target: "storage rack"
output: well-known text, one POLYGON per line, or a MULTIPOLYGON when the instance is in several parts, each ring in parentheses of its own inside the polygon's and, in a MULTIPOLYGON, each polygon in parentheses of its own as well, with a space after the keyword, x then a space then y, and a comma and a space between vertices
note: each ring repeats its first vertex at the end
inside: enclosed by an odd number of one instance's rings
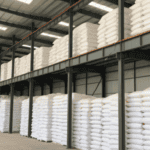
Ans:
MULTIPOLYGON (((34 23, 32 23, 32 30, 33 34, 31 34, 19 42, 15 43, 15 35, 13 38, 13 45, 6 51, 0 54, 0 61, 8 52, 13 51, 12 60, 12 72, 11 79, 4 81, 0 82, 0 91, 7 89, 10 85, 11 102, 10 109, 10 118, 9 133, 12 133, 12 117, 13 107, 14 85, 17 84, 22 85, 28 82, 29 84, 29 110, 28 133, 28 137, 30 137, 31 133, 32 112, 33 94, 34 83, 34 79, 39 78, 39 80, 44 79, 44 81, 49 83, 50 88, 50 93, 54 92, 53 91, 52 84, 53 79, 56 78, 62 79, 65 83, 65 93, 68 93, 68 115, 67 148, 71 148, 71 139, 72 121, 71 123, 72 117, 72 82, 75 82, 73 74, 77 72, 97 72, 101 74, 102 80, 102 97, 105 97, 105 72, 99 70, 105 70, 104 65, 108 66, 112 64, 118 64, 118 75, 119 79, 118 86, 119 92, 118 90, 119 96, 119 112, 118 110, 119 116, 119 150, 125 150, 126 146, 125 141, 125 115, 124 82, 124 64, 128 62, 132 62, 136 60, 145 60, 150 61, 150 55, 148 52, 150 45, 150 33, 146 32, 130 38, 124 39, 124 0, 118 0, 119 8, 119 41, 110 45, 104 47, 81 55, 76 57, 72 57, 72 43, 73 17, 74 13, 87 4, 93 0, 79 0, 76 4, 65 12, 53 19, 49 23, 44 26, 40 28, 35 32, 34 23), (35 37, 45 30, 56 24, 61 20, 65 19, 68 15, 68 10, 70 18, 69 27, 69 59, 63 61, 38 70, 33 70, 33 62, 34 56, 33 54, 35 37), (20 76, 14 77, 14 62, 15 50, 23 44, 29 40, 31 40, 31 69, 29 73, 24 74, 20 76), (51 80, 47 79, 50 76, 51 80)), ((74 4, 72 0, 70 0, 70 7, 74 4)), ((43 87, 43 83, 39 83, 42 87, 43 87)), ((73 90, 75 93, 75 85, 73 90)), ((106 0, 111 1, 112 0, 106 0)))

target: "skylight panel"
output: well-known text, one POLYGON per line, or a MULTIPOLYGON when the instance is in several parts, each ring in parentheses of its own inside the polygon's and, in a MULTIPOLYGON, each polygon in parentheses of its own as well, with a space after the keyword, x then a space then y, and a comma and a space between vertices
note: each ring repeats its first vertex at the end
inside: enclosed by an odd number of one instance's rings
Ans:
POLYGON ((22 2, 28 4, 29 4, 34 0, 18 0, 16 1, 22 2))
POLYGON ((51 34, 45 33, 41 33, 41 35, 46 36, 48 36, 54 38, 60 38, 62 37, 51 34))

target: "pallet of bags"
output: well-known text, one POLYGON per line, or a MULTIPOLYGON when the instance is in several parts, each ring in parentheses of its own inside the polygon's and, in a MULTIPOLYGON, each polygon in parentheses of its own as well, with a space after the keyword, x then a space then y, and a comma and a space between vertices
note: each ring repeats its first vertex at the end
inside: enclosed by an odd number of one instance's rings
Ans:
POLYGON ((8 79, 7 78, 7 63, 3 63, 1 66, 1 81, 8 79))
POLYGON ((12 60, 8 62, 7 65, 7 75, 6 79, 10 79, 11 78, 12 68, 12 60))
MULTIPOLYGON (((98 48, 117 42, 119 40, 118 25, 119 25, 118 20, 119 22, 118 8, 117 8, 103 16, 98 23, 100 24, 97 30, 97 39, 98 44, 97 48, 98 48)), ((127 8, 124 8, 124 38, 126 38, 130 36, 131 30, 130 20, 129 17, 130 19, 130 14, 131 10, 127 8)))
POLYGON ((126 134, 126 144, 127 149, 135 149, 139 150, 143 149, 143 145, 142 126, 142 91, 137 91, 128 95, 126 102, 126 134))

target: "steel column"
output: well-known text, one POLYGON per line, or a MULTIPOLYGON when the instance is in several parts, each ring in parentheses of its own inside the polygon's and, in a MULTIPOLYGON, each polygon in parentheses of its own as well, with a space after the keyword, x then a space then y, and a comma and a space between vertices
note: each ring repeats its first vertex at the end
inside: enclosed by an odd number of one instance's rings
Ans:
POLYGON ((101 72, 102 84, 102 97, 106 97, 106 80, 105 73, 106 75, 105 70, 104 68, 102 74, 101 72))
MULTIPOLYGON (((14 94, 14 86, 13 82, 10 86, 10 110, 9 125, 9 133, 11 134, 13 130, 13 108, 14 94)), ((11 78, 15 77, 14 76, 14 65, 15 53, 15 49, 13 49, 12 52, 12 65, 11 74, 11 78)), ((12 40, 14 46, 15 43, 15 36, 14 34, 12 40)))
POLYGON ((65 90, 64 93, 67 94, 67 76, 66 79, 64 81, 65 86, 65 90))
POLYGON ((136 91, 136 62, 134 60, 134 91, 136 91))
POLYGON ((76 92, 76 81, 75 74, 73 74, 73 92, 76 92))
MULTIPOLYGON (((0 56, 0 82, 1 80, 1 54, 0 56)), ((0 95, 2 95, 1 86, 0 88, 0 95)), ((0 54, 2 50, 0 46, 0 54)))
POLYGON ((86 86, 85 90, 86 89, 85 93, 87 96, 87 80, 88 76, 86 71, 86 86))
MULTIPOLYGON (((118 88, 118 98, 119 96, 118 103, 118 113, 119 119, 118 117, 119 127, 119 136, 118 143, 119 141, 118 149, 120 150, 124 150, 126 149, 125 134, 125 98, 124 81, 124 63, 122 57, 120 57, 118 61, 118 78, 119 80, 118 85, 119 83, 118 88)), ((119 6, 119 31, 118 29, 119 36, 119 40, 125 39, 124 38, 124 0, 118 0, 119 6)), ((123 50, 122 44, 121 42, 120 52, 124 51, 123 50)))
MULTIPOLYGON (((28 126, 28 137, 32 136, 31 135, 31 131, 32 117, 32 113, 33 99, 33 88, 34 84, 33 86, 34 82, 33 84, 33 78, 30 78, 29 81, 29 111, 28 126)), ((31 38, 31 52, 30 67, 30 71, 32 72, 34 68, 33 69, 34 57, 34 35, 32 35, 31 38)), ((32 21, 32 33, 34 30, 34 24, 32 21)))
MULTIPOLYGON (((69 68, 68 75, 68 90, 67 88, 68 92, 68 110, 67 125, 67 149, 72 148, 72 72, 70 68, 69 68)), ((71 8, 69 14, 70 14, 69 27, 69 48, 68 52, 69 50, 68 55, 69 53, 68 57, 71 58, 72 56, 72 47, 73 31, 73 12, 71 8)), ((70 7, 73 3, 73 0, 70 0, 70 7)), ((69 66, 70 67, 70 63, 69 66)))

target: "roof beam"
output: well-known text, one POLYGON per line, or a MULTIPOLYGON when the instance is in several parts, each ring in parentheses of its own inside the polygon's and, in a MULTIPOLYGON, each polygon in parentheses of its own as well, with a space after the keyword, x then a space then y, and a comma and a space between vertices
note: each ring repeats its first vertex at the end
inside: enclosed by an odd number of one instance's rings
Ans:
MULTIPOLYGON (((13 45, 5 44, 0 43, 0 46, 3 47, 11 47, 13 45)), ((21 46, 17 48, 21 48, 25 49, 30 50, 30 48, 21 46)))
POLYGON ((30 19, 32 19, 40 21, 48 22, 48 21, 52 19, 50 18, 44 17, 32 15, 19 12, 15 11, 14 11, 0 7, 0 11, 1 11, 15 15, 23 17, 30 19))
MULTIPOLYGON (((51 46, 53 45, 51 41, 39 39, 35 39, 35 42, 41 42, 39 43, 47 44, 51 46)), ((12 37, 0 36, 0 39, 11 40, 12 40, 12 37)), ((16 41, 21 41, 23 39, 15 38, 16 41)))
MULTIPOLYGON (((31 27, 29 26, 25 26, 17 24, 7 22, 1 21, 0 20, 0 24, 8 26, 22 29, 31 31, 31 27)), ((60 34, 64 34, 64 35, 68 34, 68 32, 56 29, 52 28, 50 29, 46 29, 49 31, 55 32, 60 34)), ((34 28, 34 30, 37 30, 39 28, 34 28)))

